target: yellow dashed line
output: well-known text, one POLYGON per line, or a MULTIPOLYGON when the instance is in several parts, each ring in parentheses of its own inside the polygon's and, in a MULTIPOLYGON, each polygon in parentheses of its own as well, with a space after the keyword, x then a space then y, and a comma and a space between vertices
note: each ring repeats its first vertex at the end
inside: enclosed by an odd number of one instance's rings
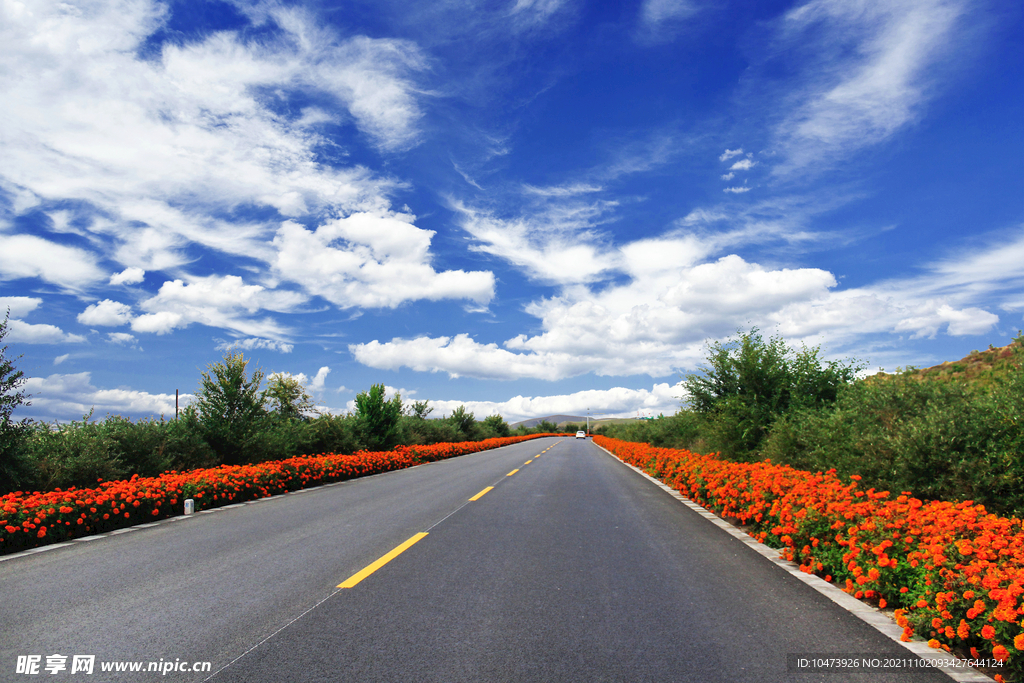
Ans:
POLYGON ((366 578, 399 555, 414 544, 429 534, 422 532, 415 535, 380 558, 360 571, 353 575, 337 586, 339 588, 352 588, 366 578))
POLYGON ((488 486, 480 492, 469 499, 470 502, 476 501, 478 500, 489 491, 493 489, 493 486, 488 486))
POLYGON ((511 472, 506 475, 507 476, 511 476, 515 474, 515 473, 519 471, 518 467, 517 469, 512 470, 511 472))

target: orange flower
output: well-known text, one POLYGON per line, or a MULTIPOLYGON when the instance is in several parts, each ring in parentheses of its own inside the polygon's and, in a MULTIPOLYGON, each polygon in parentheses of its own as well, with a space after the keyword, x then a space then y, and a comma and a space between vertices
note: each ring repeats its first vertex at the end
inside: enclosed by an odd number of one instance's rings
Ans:
POLYGON ((995 637, 995 629, 991 625, 987 624, 981 628, 981 636, 989 641, 995 637))
POLYGON ((1013 644, 1014 648, 1018 650, 1024 650, 1024 633, 1017 635, 1014 639, 1013 644))
POLYGON ((999 661, 1006 661, 1009 657, 1009 652, 1004 646, 1000 645, 996 645, 993 649, 993 657, 999 661))

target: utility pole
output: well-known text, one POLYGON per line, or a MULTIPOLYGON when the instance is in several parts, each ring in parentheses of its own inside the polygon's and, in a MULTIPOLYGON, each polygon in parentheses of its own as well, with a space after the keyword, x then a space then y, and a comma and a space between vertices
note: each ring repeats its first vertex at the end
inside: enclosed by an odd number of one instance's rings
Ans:
POLYGON ((180 390, 176 389, 175 410, 175 420, 179 419, 178 418, 178 413, 179 395, 179 391, 180 390))

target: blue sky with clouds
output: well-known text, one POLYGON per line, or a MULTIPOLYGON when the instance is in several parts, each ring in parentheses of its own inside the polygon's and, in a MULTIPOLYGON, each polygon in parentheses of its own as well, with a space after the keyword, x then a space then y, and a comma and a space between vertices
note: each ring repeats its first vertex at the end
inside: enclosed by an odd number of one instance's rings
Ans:
POLYGON ((678 377, 700 364, 706 342, 752 326, 878 367, 928 365, 1009 340, 1024 324, 1024 26, 1020 4, 1006 0, 818 0, 787 2, 660 0, 614 3, 549 0, 277 3, 27 0, 0 5, 0 305, 12 312, 7 344, 30 379, 33 404, 21 416, 73 420, 91 409, 136 417, 173 412, 175 390, 194 392, 201 369, 233 347, 269 371, 300 375, 326 408, 344 412, 357 392, 382 382, 409 398, 432 401, 436 416, 464 403, 480 417, 497 412, 510 421, 554 413, 655 414, 678 409, 678 377))

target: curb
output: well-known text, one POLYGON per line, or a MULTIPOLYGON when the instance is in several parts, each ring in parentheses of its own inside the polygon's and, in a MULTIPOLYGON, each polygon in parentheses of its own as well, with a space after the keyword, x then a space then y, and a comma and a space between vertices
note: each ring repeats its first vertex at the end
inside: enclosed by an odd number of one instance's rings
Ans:
POLYGON ((887 614, 855 598, 817 576, 800 571, 796 563, 783 559, 781 551, 763 544, 712 512, 688 499, 672 488, 638 468, 625 462, 603 447, 594 444, 620 464, 632 470, 663 490, 691 510, 743 543, 798 580, 804 583, 877 630, 883 635, 922 659, 933 663, 933 667, 961 683, 992 683, 994 679, 968 665, 967 661, 947 652, 929 647, 925 641, 917 640, 907 642, 901 640, 903 630, 887 614), (955 662, 952 666, 935 664, 935 662, 955 662))

